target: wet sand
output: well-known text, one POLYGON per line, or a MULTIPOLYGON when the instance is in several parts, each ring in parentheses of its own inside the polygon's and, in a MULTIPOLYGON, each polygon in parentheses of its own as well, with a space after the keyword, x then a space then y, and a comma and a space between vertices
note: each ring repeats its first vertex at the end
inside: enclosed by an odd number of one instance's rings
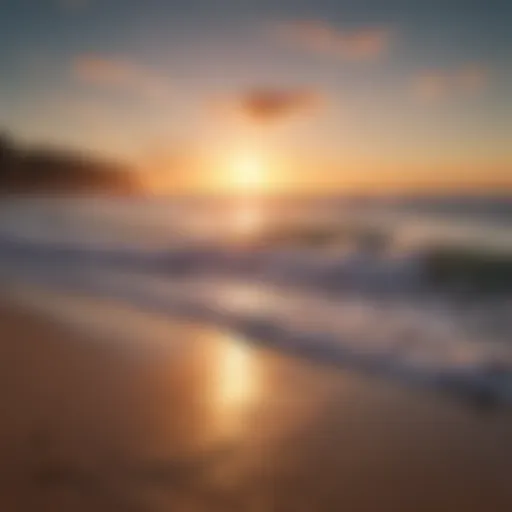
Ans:
POLYGON ((0 399, 2 418, 0 425, 0 510, 8 512, 111 511, 290 511, 365 511, 499 512, 512 510, 512 413, 500 409, 484 411, 432 394, 361 378, 342 370, 296 359, 217 331, 184 324, 148 325, 147 336, 138 333, 127 344, 77 334, 42 317, 5 306, 0 311, 0 399))

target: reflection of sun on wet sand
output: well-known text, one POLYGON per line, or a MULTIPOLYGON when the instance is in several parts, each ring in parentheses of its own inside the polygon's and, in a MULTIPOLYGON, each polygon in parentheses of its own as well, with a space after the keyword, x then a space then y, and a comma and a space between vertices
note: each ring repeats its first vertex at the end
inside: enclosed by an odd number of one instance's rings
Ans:
POLYGON ((214 417, 214 422, 218 427, 220 435, 229 439, 237 436, 247 420, 246 413, 258 398, 258 358, 254 356, 252 347, 240 340, 222 337, 215 345, 213 356, 216 370, 212 384, 212 413, 214 417))
POLYGON ((244 343, 235 337, 206 329, 144 316, 128 310, 111 314, 107 304, 90 302, 84 313, 125 320, 121 329, 95 340, 19 310, 0 309, 0 364, 2 419, 0 426, 0 510, 11 511, 192 511, 368 511, 383 510, 502 512, 511 510, 512 423, 509 411, 497 410, 484 416, 456 402, 442 401, 433 395, 363 380, 337 369, 314 365, 244 343), (129 330, 131 322, 146 324, 146 330, 137 330, 138 343, 133 335, 127 348, 116 336, 129 330))

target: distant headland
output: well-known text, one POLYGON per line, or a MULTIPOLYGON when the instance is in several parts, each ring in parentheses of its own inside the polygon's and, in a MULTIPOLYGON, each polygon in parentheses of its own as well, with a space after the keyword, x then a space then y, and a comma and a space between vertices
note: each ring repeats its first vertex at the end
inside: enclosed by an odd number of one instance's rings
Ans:
POLYGON ((129 194, 140 191, 136 173, 121 164, 115 163, 83 153, 56 148, 39 146, 27 146, 16 142, 11 136, 0 133, 0 194, 70 193, 129 194))

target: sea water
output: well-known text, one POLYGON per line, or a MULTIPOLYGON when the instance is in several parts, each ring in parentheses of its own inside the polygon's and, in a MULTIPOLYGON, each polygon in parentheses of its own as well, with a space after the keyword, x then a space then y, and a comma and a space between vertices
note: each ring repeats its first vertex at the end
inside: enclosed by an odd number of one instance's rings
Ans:
POLYGON ((459 274, 452 258, 447 277, 453 271, 458 279, 432 280, 428 259, 439 250, 455 250, 463 269, 465 252, 477 251, 486 268, 492 267, 492 255, 498 254, 502 265, 512 253, 512 198, 492 196, 388 197, 383 198, 357 197, 274 198, 251 197, 237 198, 149 197, 127 198, 87 197, 39 197, 3 199, 0 205, 0 275, 5 287, 21 285, 43 288, 71 296, 77 294, 115 301, 171 319, 178 318, 215 325, 237 333, 253 343, 263 343, 282 351, 413 385, 425 386, 477 401, 512 404, 512 289, 505 280, 488 290, 478 278, 479 265, 459 274))

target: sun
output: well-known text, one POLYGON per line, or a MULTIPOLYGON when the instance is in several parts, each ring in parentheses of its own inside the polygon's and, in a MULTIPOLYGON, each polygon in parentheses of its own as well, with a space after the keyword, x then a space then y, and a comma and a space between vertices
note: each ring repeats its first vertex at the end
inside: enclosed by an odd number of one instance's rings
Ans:
POLYGON ((246 151, 234 154, 230 159, 228 167, 227 186, 232 190, 246 193, 263 191, 267 186, 268 182, 266 170, 266 165, 261 155, 246 151))

